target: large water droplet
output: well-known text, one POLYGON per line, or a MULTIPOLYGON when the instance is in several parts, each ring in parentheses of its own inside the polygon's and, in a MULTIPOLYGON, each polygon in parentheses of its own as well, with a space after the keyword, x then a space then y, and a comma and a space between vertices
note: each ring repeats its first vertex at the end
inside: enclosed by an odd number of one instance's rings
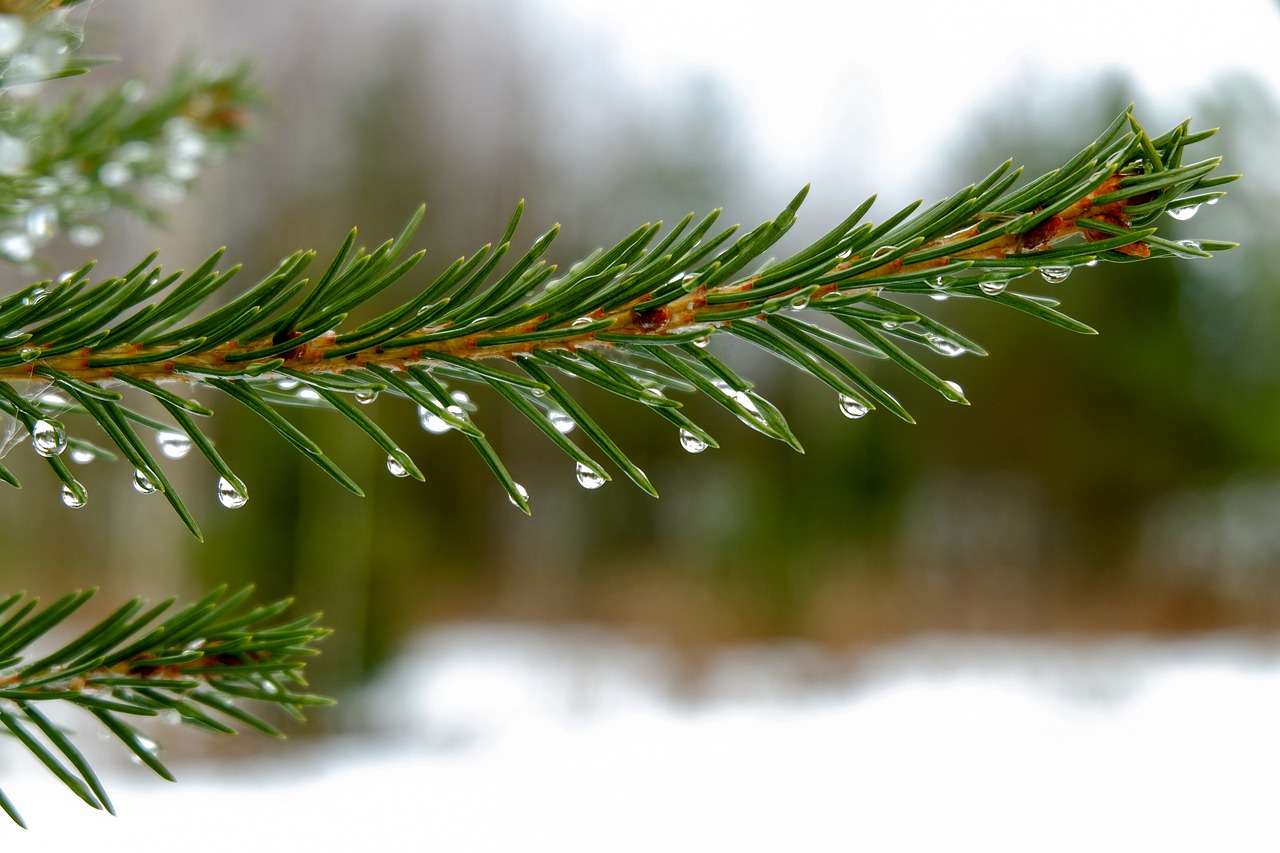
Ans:
POLYGON ((887 331, 891 331, 895 330, 899 328, 899 323, 895 321, 883 321, 881 324, 882 328, 887 331))
POLYGON ((135 490, 141 494, 151 494, 157 491, 157 487, 146 473, 140 469, 136 469, 134 474, 133 481, 133 486, 135 490))
POLYGON ((298 390, 295 395, 298 399, 310 401, 319 401, 322 397, 314 387, 306 386, 298 390))
POLYGON ((576 427, 576 422, 566 413, 560 410, 552 409, 547 412, 547 418, 550 424, 561 434, 567 434, 573 431, 576 427))
POLYGON ((576 465, 576 478, 579 485, 588 490, 592 490, 602 487, 606 481, 605 477, 590 467, 579 461, 576 465))
POLYGON ((1177 241, 1177 244, 1183 248, 1193 251, 1200 251, 1201 247, 1198 241, 1189 239, 1177 241))
POLYGON ((356 402, 365 405, 371 404, 377 399, 379 392, 375 389, 363 389, 355 392, 353 396, 356 402))
MULTIPOLYGON (((137 734, 136 737, 137 742, 143 751, 154 757, 159 752, 159 744, 153 739, 145 735, 137 734)), ((129 759, 132 763, 140 765, 146 764, 135 752, 130 751, 129 759)))
POLYGON ((679 432, 679 440, 682 448, 689 453, 700 453, 707 449, 708 444, 691 432, 685 429, 681 428, 679 432))
POLYGON ((393 455, 388 455, 386 462, 387 470, 394 476, 398 478, 409 477, 409 470, 393 455))
POLYGON ((31 306, 39 303, 49 296, 49 291, 43 287, 36 287, 31 290, 23 297, 22 302, 23 306, 31 306))
POLYGON ((1190 219, 1197 213, 1200 208, 1200 204, 1195 204, 1177 208, 1171 208, 1166 211, 1169 216, 1174 219, 1180 221, 1185 221, 1190 219))
POLYGON ((132 169, 126 164, 113 160, 105 163, 98 169, 98 179, 105 187, 116 188, 123 186, 131 181, 133 177, 132 169))
POLYGON ((933 349, 944 356, 951 357, 956 357, 961 355, 966 351, 964 347, 940 335, 934 334, 928 334, 925 339, 933 349))
POLYGON ((98 226, 87 224, 78 224, 68 229, 68 237, 73 244, 80 247, 90 247, 95 246, 102 242, 104 232, 98 226))
POLYGON ((300 383, 298 380, 286 377, 276 380, 275 385, 276 388, 281 391, 291 391, 297 388, 300 383))
POLYGON ((930 294, 930 298, 936 301, 945 301, 949 298, 949 294, 944 291, 939 291, 930 294))
POLYGON ((54 237, 58 221, 57 209, 50 205, 41 205, 31 209, 28 213, 26 219, 26 229, 29 237, 38 242, 46 242, 54 237))
POLYGON ((71 461, 77 464, 83 465, 91 463, 96 456, 91 452, 81 448, 72 448, 68 454, 71 461))
POLYGON ((23 17, 17 14, 2 14, 0 18, 0 58, 6 58, 12 55, 21 45, 26 32, 26 26, 23 17))
POLYGON ((30 162, 30 154, 28 144, 23 140, 6 133, 0 133, 0 174, 12 176, 22 174, 27 168, 30 162))
MULTIPOLYGON (((529 496, 527 490, 519 482, 514 484, 516 490, 522 499, 523 499, 527 502, 529 496)), ((508 497, 512 505, 519 507, 520 503, 516 500, 514 496, 508 495, 508 497)))
MULTIPOLYGON (((460 390, 455 390, 450 392, 450 396, 456 405, 464 408, 472 405, 472 400, 467 392, 460 390)), ((453 411, 451 406, 450 411, 453 411)))
POLYGON ((67 507, 75 509, 81 508, 85 506, 87 502, 87 493, 82 484, 77 483, 78 489, 73 489, 70 485, 64 484, 61 490, 61 500, 67 507))
POLYGON ((423 430, 436 435, 443 434, 449 431, 451 427, 440 415, 420 405, 418 409, 419 422, 423 430))
POLYGON ((189 436, 180 432, 162 430, 155 433, 155 443, 162 454, 169 459, 178 460, 187 456, 192 448, 192 442, 189 436))
POLYGON ((8 232, 0 235, 0 253, 12 260, 18 262, 27 262, 34 256, 34 246, 31 239, 26 233, 14 232, 8 232))
POLYGON ((693 342, 696 347, 701 348, 705 348, 709 345, 710 341, 710 336, 708 335, 695 339, 693 342))
POLYGON ((802 310, 808 307, 809 301, 809 296, 798 296, 791 301, 790 306, 793 310, 802 310))
POLYGON ((852 419, 857 419, 866 415, 871 408, 861 401, 857 399, 841 393, 838 398, 839 408, 842 414, 846 417, 852 419))
POLYGON ((954 391, 956 395, 963 397, 963 389, 957 382, 950 380, 945 380, 944 384, 954 391))
POLYGON ((989 281, 983 281, 979 283, 979 287, 982 292, 988 295, 997 295, 1005 291, 1008 285, 1007 280, 993 280, 989 281))
POLYGON ((236 509, 244 506, 247 501, 247 494, 240 491, 224 477, 220 477, 217 487, 217 497, 220 503, 225 507, 229 509, 236 509))
POLYGON ((53 457, 59 455, 66 449, 68 440, 65 426, 60 421, 43 419, 35 422, 31 431, 31 441, 35 452, 44 457, 53 457))
POLYGON ((1064 282, 1069 276, 1071 272, 1071 267, 1067 266, 1045 266, 1039 268, 1039 272, 1042 278, 1047 282, 1051 284, 1058 284, 1064 282))

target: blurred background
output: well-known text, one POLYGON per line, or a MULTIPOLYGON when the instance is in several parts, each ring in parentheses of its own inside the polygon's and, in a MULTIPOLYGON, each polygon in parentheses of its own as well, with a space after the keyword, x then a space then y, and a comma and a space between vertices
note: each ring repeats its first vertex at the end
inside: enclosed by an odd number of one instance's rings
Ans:
MULTIPOLYGON (((255 582, 264 597, 291 594, 339 632, 313 670, 318 688, 339 693, 376 675, 415 635, 461 624, 596 627, 672 650, 683 669, 745 642, 847 655, 923 637, 1007 637, 1028 645, 1126 637, 1185 638, 1223 631, 1267 645, 1280 621, 1280 255, 1272 213, 1280 203, 1280 171, 1272 162, 1280 119, 1280 8, 1269 2, 1239 2, 1206 18, 1197 3, 1073 3, 877 4, 546 0, 294 2, 110 0, 91 8, 87 50, 123 58, 85 81, 159 78, 187 55, 227 64, 248 56, 269 99, 252 145, 206 175, 199 192, 171 207, 163 229, 114 218, 97 253, 105 270, 123 269, 157 246, 170 269, 193 266, 220 245, 253 276, 296 248, 318 248, 320 269, 353 224, 369 246, 393 235, 421 201, 429 210, 415 243, 429 254, 399 294, 498 235, 518 200, 529 201, 517 241, 563 223, 552 257, 565 265, 644 222, 725 207, 722 220, 752 226, 774 214, 804 182, 814 188, 779 256, 822 233, 872 192, 878 221, 917 197, 933 202, 1011 157, 1035 176, 1074 154, 1129 104, 1155 135, 1192 115, 1195 127, 1223 127, 1195 156, 1225 155, 1227 173, 1245 173, 1223 202, 1169 233, 1238 241, 1243 247, 1205 262, 1157 262, 1080 271, 1055 294, 1100 337, 1081 338, 1013 313, 956 302, 928 306, 992 353, 939 364, 974 404, 954 407, 911 380, 872 365, 918 419, 912 427, 880 413, 854 423, 840 416, 828 390, 764 359, 743 358, 744 371, 787 415, 808 452, 801 456, 693 400, 688 406, 720 438, 720 451, 682 453, 674 431, 592 397, 592 409, 663 494, 658 502, 618 481, 593 493, 577 487, 568 461, 494 397, 476 393, 477 420, 531 494, 533 518, 518 513, 461 436, 421 433, 410 406, 380 399, 378 416, 427 473, 427 486, 386 476, 381 455, 340 418, 305 412, 298 420, 368 492, 353 498, 235 408, 223 405, 215 429, 220 448, 252 490, 245 509, 228 513, 214 501, 214 476, 195 456, 169 467, 207 534, 196 544, 162 503, 133 494, 126 468, 98 463, 81 475, 95 499, 72 516, 44 472, 32 470, 21 493, 0 494, 0 587, 53 595, 83 584, 103 587, 103 608, 131 595, 191 595, 215 583, 255 582)), ((359 703, 347 703, 308 731, 364 725, 359 703)), ((68 265, 87 251, 61 247, 68 265)))

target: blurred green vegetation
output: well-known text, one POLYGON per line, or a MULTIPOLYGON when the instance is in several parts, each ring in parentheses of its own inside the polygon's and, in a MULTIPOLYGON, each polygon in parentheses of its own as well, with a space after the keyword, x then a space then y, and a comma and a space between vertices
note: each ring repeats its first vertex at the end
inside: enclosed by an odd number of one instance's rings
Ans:
MULTIPOLYGON (((829 392, 765 360, 744 371, 787 413, 808 452, 802 457, 694 401, 693 414, 719 437, 723 449, 689 456, 665 422, 637 419, 602 395, 582 395, 664 495, 658 502, 618 481, 595 493, 577 488, 570 464, 491 395, 475 392, 476 417, 532 495, 533 519, 516 512, 461 436, 423 434, 410 407, 380 399, 381 418, 428 475, 427 487, 386 476, 378 450, 333 418, 304 412, 298 420, 369 492, 363 501, 340 490, 236 407, 223 406, 216 434, 223 453, 249 483, 251 500, 239 513, 224 512, 212 501, 212 479, 194 458, 174 474, 211 494, 199 512, 208 542, 188 542, 175 521, 127 489, 123 469, 100 466, 85 477, 92 493, 112 496, 69 518, 51 495, 6 495, 0 526, 6 588, 98 582, 131 594, 150 588, 168 592, 252 579, 268 597, 291 592, 341 632, 322 661, 331 678, 353 678, 381 659, 415 625, 454 618, 600 619, 692 643, 780 635, 859 643, 921 630, 1072 631, 1275 627, 1280 599, 1280 480, 1277 476, 1278 290, 1273 216, 1280 194, 1269 151, 1278 109, 1256 82, 1229 78, 1187 107, 1199 126, 1226 127, 1212 146, 1246 177, 1222 203, 1173 231, 1240 241, 1244 248, 1207 262, 1101 266, 1043 291, 1060 294, 1068 312, 1101 330, 1100 338, 1076 337, 1017 314, 951 300, 941 313, 991 352, 990 358, 937 359, 939 370, 964 386, 972 407, 954 407, 904 377, 893 383, 920 424, 911 427, 880 413, 854 423, 841 417, 829 392)), ((225 241, 252 274, 299 246, 332 248, 353 223, 370 245, 393 233, 422 199, 431 205, 419 242, 430 251, 417 282, 496 236, 518 198, 530 199, 526 240, 557 219, 566 226, 554 254, 564 264, 646 221, 727 205, 726 219, 752 225, 785 199, 764 198, 729 106, 710 83, 700 82, 655 104, 598 68, 566 66, 512 21, 442 20, 423 10, 418 25, 389 30, 365 76, 324 76, 320 59, 301 58, 267 82, 329 87, 330 124, 294 124, 312 89, 283 89, 258 149, 220 171, 183 263, 225 241), (574 112, 550 82, 595 74, 598 108, 574 112)), ((1091 90, 1022 85, 1043 100, 996 98, 926 181, 940 193, 967 184, 1010 155, 1036 175, 1072 154, 1139 94, 1121 80, 1099 79, 1091 90)), ((867 175, 867 190, 922 192, 910 176, 867 175)), ((830 224, 809 211, 793 234, 792 249, 830 224)), ((1139 102, 1138 116, 1161 131, 1183 117, 1147 115, 1139 102)))

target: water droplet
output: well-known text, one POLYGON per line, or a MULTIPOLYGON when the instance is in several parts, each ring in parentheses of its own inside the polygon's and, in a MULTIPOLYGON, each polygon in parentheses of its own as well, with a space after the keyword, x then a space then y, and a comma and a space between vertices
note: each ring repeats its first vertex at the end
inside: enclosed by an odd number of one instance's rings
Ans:
POLYGON ((871 410, 869 406, 857 399, 841 393, 838 398, 839 409, 844 416, 851 419, 857 419, 866 415, 871 410))
POLYGON ((81 224, 69 228, 68 237, 73 244, 80 247, 90 247, 95 246, 102 242, 103 232, 101 228, 93 225, 81 224))
POLYGON ((60 409, 68 406, 68 401, 57 392, 49 391, 41 394, 38 399, 39 404, 45 408, 54 409, 60 409))
POLYGON ((988 295, 997 295, 1005 291, 1008 285, 1007 280, 993 280, 989 281, 983 281, 979 283, 979 287, 982 292, 988 295))
POLYGON ((592 490, 602 487, 606 481, 605 477, 593 469, 582 462, 576 463, 576 478, 579 485, 588 490, 592 490))
POLYGON ((587 316, 581 316, 571 322, 570 326, 573 328, 583 327, 589 325, 595 321, 592 318, 587 316))
POLYGON ((52 205, 41 205, 29 210, 26 219, 26 229, 29 237, 38 242, 44 242, 52 239, 56 232, 58 220, 57 210, 52 205))
POLYGON ((450 396, 456 405, 464 408, 472 404, 472 400, 467 392, 460 390, 455 390, 450 392, 450 396))
POLYGON ((78 489, 73 489, 70 485, 64 484, 61 490, 61 499, 65 506, 75 509, 81 508, 85 506, 87 502, 87 493, 82 484, 77 483, 78 489))
POLYGON ((708 444, 688 430, 681 428, 679 432, 679 440, 682 448, 689 453, 700 453, 707 449, 708 444))
POLYGON ((244 506, 247 501, 247 494, 237 490, 225 477, 220 477, 217 487, 217 497, 220 503, 225 507, 229 509, 236 509, 244 506))
POLYGON ((398 478, 409 477, 409 470, 393 455, 388 455, 386 462, 387 470, 394 476, 398 478))
POLYGON ((1177 241, 1177 244, 1183 248, 1193 251, 1200 251, 1201 247, 1198 241, 1189 239, 1177 241))
POLYGON ((27 168, 30 162, 30 155, 28 145, 24 140, 5 133, 0 133, 0 175, 8 175, 13 176, 22 174, 27 168))
POLYGON ((298 399, 310 401, 318 401, 322 398, 317 390, 309 386, 306 386, 297 391, 296 396, 298 399))
POLYGON ((72 462, 82 465, 89 464, 95 459, 95 455, 90 451, 80 448, 72 448, 69 452, 69 457, 72 462))
POLYGON ((1096 267, 1099 262, 1097 258, 1093 258, 1085 263, 1084 266, 1091 268, 1096 267))
POLYGON ((1067 266, 1046 266, 1039 268, 1039 272, 1042 278, 1047 282, 1051 284, 1058 284, 1064 282, 1069 276, 1071 272, 1071 267, 1067 266))
POLYGON ((27 262, 34 256, 34 246, 30 238, 26 233, 16 232, 8 232, 0 235, 0 253, 12 260, 18 262, 27 262))
POLYGON ((140 469, 136 469, 133 479, 133 486, 135 490, 141 494, 151 494, 157 491, 157 487, 145 472, 140 469))
POLYGON ((547 412, 547 418, 550 424, 561 434, 567 434, 572 432, 576 427, 576 422, 566 413, 562 411, 553 409, 547 412))
POLYGON ((355 392, 353 396, 356 402, 363 405, 367 405, 372 403, 377 399, 379 392, 375 389, 364 389, 355 392))
MULTIPOLYGON (((520 483, 515 483, 514 486, 520 497, 527 502, 529 497, 526 489, 520 483)), ((512 505, 519 507, 520 505, 514 496, 508 495, 508 497, 512 505)))
POLYGON ((808 307, 809 301, 809 296, 799 296, 792 300, 790 305, 793 310, 803 310, 808 307))
POLYGON ((694 274, 686 274, 681 280, 682 289, 687 292, 695 289, 698 285, 698 276, 694 274))
POLYGON ((760 413, 758 408, 755 404, 752 396, 746 392, 733 392, 730 396, 744 409, 747 414, 754 417, 758 417, 760 413))
POLYGON ((540 398, 545 396, 547 392, 545 388, 533 388, 532 391, 533 396, 540 398))
POLYGON ((186 457, 192 448, 192 442, 189 436, 184 433, 171 431, 158 431, 155 435, 155 443, 162 454, 167 458, 177 460, 186 457))
POLYGON ((838 260, 843 261, 847 260, 851 258, 853 254, 853 250, 850 248, 840 252, 837 256, 838 260))
POLYGON ((291 378, 282 378, 275 381, 275 386, 278 390, 285 391, 291 391, 297 388, 300 383, 296 380, 291 378))
MULTIPOLYGON (((136 734, 137 743, 143 751, 154 757, 159 752, 159 744, 153 739, 145 735, 140 734, 136 734)), ((134 752, 130 750, 129 760, 133 763, 139 765, 144 765, 143 760, 134 752)))
POLYGON ((934 334, 928 334, 925 339, 933 349, 944 356, 951 357, 956 357, 966 352, 964 347, 940 335, 934 334))
POLYGON ((19 349, 19 356, 24 361, 31 361, 37 359, 42 351, 35 347, 23 347, 19 349))
POLYGON ((451 427, 447 422, 436 413, 419 405, 418 410, 419 422, 423 430, 436 435, 443 434, 449 431, 451 427))
POLYGON ((931 298, 936 301, 945 301, 949 298, 949 294, 945 292, 937 292, 930 294, 931 298))
POLYGON ((699 348, 705 348, 709 345, 710 341, 710 336, 709 335, 698 338, 693 341, 694 345, 699 348))
POLYGON ((124 84, 120 90, 122 98, 128 103, 136 103, 142 100, 146 94, 146 86, 145 82, 139 79, 131 79, 124 84))
POLYGON ((946 282, 945 276, 938 276, 931 279, 927 280, 927 284, 932 288, 937 289, 944 289, 946 282))
POLYGON ((898 329, 899 325, 896 321, 884 321, 881 325, 884 330, 891 331, 898 329))
POLYGON ((53 457, 59 455, 66 449, 68 440, 65 426, 60 421, 43 419, 35 422, 31 431, 31 441, 35 452, 44 457, 53 457))
POLYGON ((870 258, 873 260, 880 258, 894 251, 897 248, 893 246, 881 246, 872 252, 870 258))
POLYGON ((6 58, 12 55, 21 45, 26 32, 25 22, 21 15, 15 14, 2 14, 0 18, 0 58, 6 58))
POLYGON ((174 726, 179 725, 182 721, 182 716, 177 710, 170 708, 160 713, 159 717, 162 722, 167 725, 174 726))
POLYGON ((1177 208, 1171 208, 1166 211, 1169 216, 1174 219, 1180 221, 1185 221, 1190 219, 1197 213, 1200 208, 1200 204, 1195 204, 1177 208))
POLYGON ((98 169, 98 180, 104 187, 117 188, 125 185, 131 181, 133 177, 132 169, 126 164, 113 160, 105 163, 98 169))
POLYGON ((963 389, 957 382, 950 380, 945 380, 944 384, 954 391, 956 395, 963 397, 963 389))

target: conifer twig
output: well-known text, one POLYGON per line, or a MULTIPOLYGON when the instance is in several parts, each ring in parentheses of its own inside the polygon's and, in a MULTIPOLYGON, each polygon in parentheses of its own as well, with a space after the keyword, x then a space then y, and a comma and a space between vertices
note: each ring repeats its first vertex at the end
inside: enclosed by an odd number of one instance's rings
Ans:
POLYGON ((927 315, 913 298, 970 298, 1006 305, 1078 333, 1093 330, 1055 309, 1057 300, 1009 288, 1034 273, 1056 284, 1077 267, 1165 258, 1203 258, 1233 243, 1164 239, 1156 226, 1165 212, 1184 215, 1223 196, 1217 158, 1183 164, 1187 147, 1212 135, 1183 125, 1152 139, 1126 111, 1094 142, 1057 170, 1018 187, 1019 171, 1004 163, 981 181, 924 210, 914 203, 877 225, 863 220, 875 199, 868 200, 828 234, 791 257, 747 271, 793 224, 804 190, 773 220, 736 239, 733 228, 713 233, 717 212, 695 224, 692 214, 671 230, 648 224, 561 274, 542 260, 558 229, 542 235, 500 275, 499 264, 510 253, 521 206, 498 242, 456 262, 393 309, 352 325, 347 318, 415 268, 423 253, 403 256, 424 212, 420 209, 399 236, 370 252, 357 249, 354 230, 313 285, 302 277, 315 253, 297 252, 243 294, 210 310, 238 269, 218 273, 221 250, 190 274, 163 275, 152 255, 123 275, 91 283, 89 266, 58 282, 39 282, 0 302, 0 410, 19 421, 62 481, 67 504, 80 506, 88 496, 58 457, 71 442, 59 414, 89 415, 135 469, 140 490, 162 492, 193 533, 199 530, 137 430, 156 432, 163 455, 195 444, 222 477, 218 495, 227 506, 243 505, 248 492, 197 424, 212 411, 188 392, 207 387, 248 408, 347 489, 360 494, 360 487, 280 412, 284 407, 309 406, 335 410, 378 444, 395 476, 423 476, 390 434, 357 406, 383 392, 416 403, 424 429, 466 433, 516 505, 528 512, 528 496, 473 421, 471 396, 450 386, 458 381, 495 389, 572 457, 581 484, 593 489, 610 479, 606 469, 566 435, 576 427, 631 481, 656 495, 647 478, 589 415, 555 374, 601 387, 643 406, 677 426, 686 450, 715 446, 714 438, 684 415, 673 394, 700 392, 764 435, 801 447, 780 411, 756 392, 749 381, 704 347, 711 337, 726 333, 770 352, 832 388, 849 418, 883 407, 908 422, 912 418, 888 391, 855 365, 850 356, 886 357, 951 401, 967 403, 959 386, 936 375, 918 355, 986 354, 978 344, 927 315), (156 398, 176 422, 160 423, 133 409, 126 395, 156 398))

